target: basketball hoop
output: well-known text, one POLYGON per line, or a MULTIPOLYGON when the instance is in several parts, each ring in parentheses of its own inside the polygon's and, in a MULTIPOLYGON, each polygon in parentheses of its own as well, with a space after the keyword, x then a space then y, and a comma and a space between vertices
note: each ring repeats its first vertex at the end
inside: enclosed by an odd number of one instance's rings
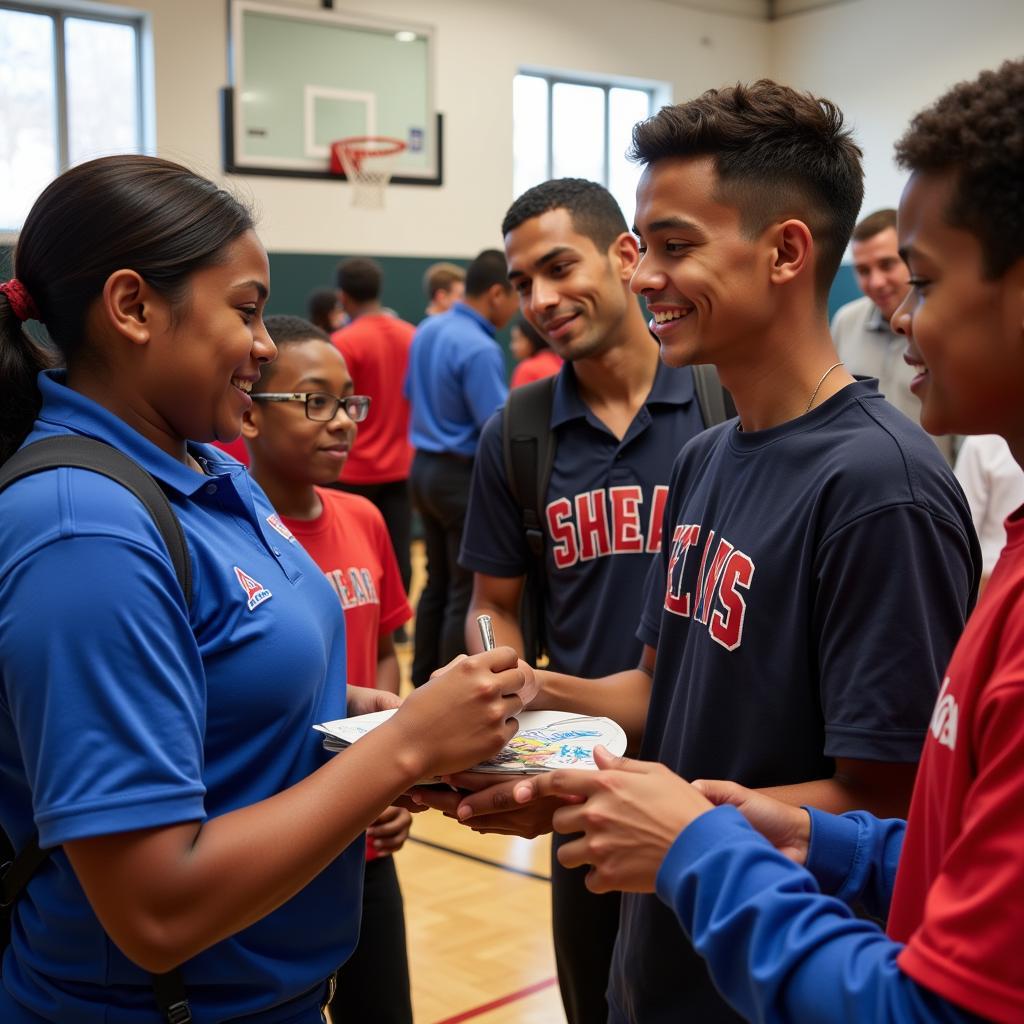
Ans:
POLYGON ((385 190, 391 178, 398 156, 408 147, 405 142, 396 138, 381 136, 360 136, 343 139, 330 144, 331 159, 330 169, 333 174, 344 173, 352 188, 352 206, 378 210, 384 206, 385 190))

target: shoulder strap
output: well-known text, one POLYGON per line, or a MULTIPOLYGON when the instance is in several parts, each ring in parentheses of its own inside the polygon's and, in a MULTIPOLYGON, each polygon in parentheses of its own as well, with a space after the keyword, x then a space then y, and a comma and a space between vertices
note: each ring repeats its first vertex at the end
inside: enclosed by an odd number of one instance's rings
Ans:
POLYGON ((76 435, 62 435, 35 442, 19 450, 0 467, 0 491, 21 478, 46 469, 65 467, 82 468, 108 477, 131 491, 146 508, 164 540, 187 605, 191 603, 192 589, 191 566, 186 539, 179 521, 163 491, 151 475, 136 462, 111 446, 95 439, 76 435))
MULTIPOLYGON (((187 543, 179 521, 163 491, 151 475, 132 459, 110 446, 95 439, 74 435, 63 435, 35 442, 18 451, 0 467, 0 491, 21 478, 50 468, 69 467, 82 468, 108 477, 131 491, 149 512, 165 543, 187 604, 191 603, 192 589, 191 566, 187 543)), ((40 849, 37 834, 33 834, 28 843, 12 860, 0 867, 0 908, 9 909, 52 851, 40 849)), ((150 976, 155 999, 167 1024, 190 1024, 192 1017, 180 971, 173 970, 165 974, 150 976)))
POLYGON ((502 435, 506 480, 520 511, 521 523, 531 558, 528 565, 519 616, 523 642, 523 657, 535 665, 546 651, 545 630, 546 578, 544 559, 545 539, 543 524, 543 509, 554 459, 555 439, 550 425, 557 375, 536 381, 511 391, 502 414, 502 435))
POLYGON ((715 366, 711 364, 698 364, 692 366, 695 388, 705 427, 714 426, 736 416, 737 412, 730 394, 721 384, 715 366))
POLYGON ((503 412, 503 447, 506 475, 513 496, 520 508, 523 526, 530 549, 535 557, 542 557, 544 541, 542 511, 554 457, 554 439, 550 425, 557 374, 511 390, 503 412))

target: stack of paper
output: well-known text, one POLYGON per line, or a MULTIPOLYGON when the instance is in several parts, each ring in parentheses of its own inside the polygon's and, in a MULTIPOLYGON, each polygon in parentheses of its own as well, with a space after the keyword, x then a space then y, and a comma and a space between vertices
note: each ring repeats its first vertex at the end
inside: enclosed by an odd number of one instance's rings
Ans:
MULTIPOLYGON (((485 773, 518 775, 533 774, 564 768, 597 770, 592 756, 594 747, 600 743, 617 755, 622 755, 626 747, 626 736, 620 726, 609 718, 581 716, 569 712, 551 711, 525 711, 518 715, 519 731, 494 758, 476 765, 470 770, 485 773)), ((395 713, 394 709, 315 725, 314 729, 325 734, 324 748, 333 751, 343 750, 395 713)))

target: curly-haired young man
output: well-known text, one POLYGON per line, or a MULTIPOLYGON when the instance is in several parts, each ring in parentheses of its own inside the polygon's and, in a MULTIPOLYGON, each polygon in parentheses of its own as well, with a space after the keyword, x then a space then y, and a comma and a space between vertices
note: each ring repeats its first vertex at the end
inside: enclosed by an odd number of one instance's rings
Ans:
MULTIPOLYGON (((728 782, 687 783, 664 767, 604 756, 600 775, 559 773, 525 789, 587 798, 555 815, 558 831, 586 831, 573 854, 594 865, 592 886, 656 893, 707 962, 718 989, 751 1021, 825 1024, 993 1021, 1008 1024, 1024 1021, 1024 901, 1024 587, 1024 518, 1019 511, 1008 519, 1008 543, 946 669, 926 736, 908 821, 880 819, 861 811, 839 816, 803 809, 728 782), (852 914, 850 903, 888 920, 886 931, 852 914)), ((915 120, 897 146, 897 159, 912 174, 898 209, 900 248, 911 272, 912 291, 894 314, 894 326, 906 337, 924 424, 931 433, 999 434, 1006 439, 1018 463, 1024 456, 1024 60, 956 86, 915 120)), ((889 664, 871 684, 896 691, 901 683, 889 664)), ((870 591, 878 582, 854 573, 847 581, 851 591, 870 591)))

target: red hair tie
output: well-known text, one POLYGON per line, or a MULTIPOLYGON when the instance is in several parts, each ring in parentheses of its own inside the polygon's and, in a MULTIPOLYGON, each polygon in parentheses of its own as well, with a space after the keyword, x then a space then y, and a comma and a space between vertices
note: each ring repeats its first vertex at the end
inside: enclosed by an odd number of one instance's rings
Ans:
POLYGON ((39 312, 34 301, 25 286, 16 277, 0 285, 0 293, 6 295, 12 311, 17 319, 23 322, 30 319, 39 320, 39 312))

